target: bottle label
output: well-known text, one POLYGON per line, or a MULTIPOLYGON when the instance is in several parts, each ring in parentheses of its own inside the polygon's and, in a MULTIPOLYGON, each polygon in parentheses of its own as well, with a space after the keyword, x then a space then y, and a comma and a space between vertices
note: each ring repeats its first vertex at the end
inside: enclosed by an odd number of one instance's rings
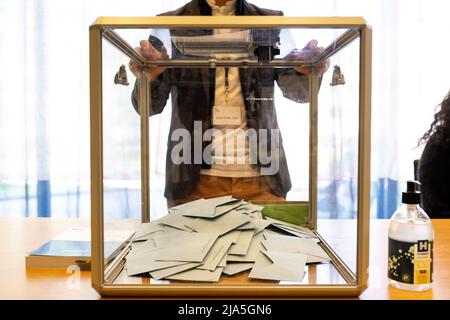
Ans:
POLYGON ((433 241, 425 240, 420 240, 414 243, 400 241, 389 238, 388 253, 388 277, 393 280, 404 283, 416 285, 423 284, 428 284, 432 282, 433 260, 433 241))

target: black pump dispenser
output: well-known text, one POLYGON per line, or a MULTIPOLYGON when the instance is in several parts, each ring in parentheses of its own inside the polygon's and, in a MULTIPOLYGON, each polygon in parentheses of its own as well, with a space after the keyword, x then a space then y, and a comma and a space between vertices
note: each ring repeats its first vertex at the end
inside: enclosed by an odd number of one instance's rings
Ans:
POLYGON ((407 181, 407 191, 402 193, 402 203, 409 204, 420 204, 420 183, 417 181, 407 181))
POLYGON ((433 278, 433 262, 434 232, 432 223, 428 216, 420 206, 420 183, 416 181, 407 181, 407 186, 406 191, 402 193, 402 200, 403 204, 395 211, 391 218, 388 233, 388 272, 389 284, 397 289, 416 291, 424 291, 432 288, 433 278))

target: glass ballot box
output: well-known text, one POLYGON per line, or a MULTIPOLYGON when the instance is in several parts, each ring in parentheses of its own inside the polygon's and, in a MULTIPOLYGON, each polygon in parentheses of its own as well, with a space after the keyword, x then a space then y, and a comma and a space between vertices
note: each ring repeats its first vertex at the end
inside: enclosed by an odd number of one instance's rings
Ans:
POLYGON ((102 295, 139 296, 357 296, 367 287, 369 250, 371 70, 371 29, 361 17, 303 18, 274 16, 266 17, 164 17, 143 18, 123 17, 100 17, 90 28, 90 90, 92 274, 93 287, 102 295), (129 233, 126 242, 115 241, 126 229, 129 233))

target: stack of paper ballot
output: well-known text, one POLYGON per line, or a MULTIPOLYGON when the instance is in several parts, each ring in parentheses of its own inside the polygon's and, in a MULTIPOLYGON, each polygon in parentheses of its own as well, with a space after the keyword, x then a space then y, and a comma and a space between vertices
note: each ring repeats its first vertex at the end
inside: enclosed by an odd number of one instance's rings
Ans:
POLYGON ((301 282, 304 276, 305 264, 327 262, 331 260, 320 246, 317 237, 310 229, 269 218, 263 218, 261 212, 263 207, 225 195, 225 197, 198 200, 170 208, 169 214, 155 221, 140 225, 133 238, 130 251, 126 257, 126 271, 128 276, 137 276, 150 275, 153 279, 217 282, 223 273, 229 276, 251 269, 249 277, 255 279, 301 282))

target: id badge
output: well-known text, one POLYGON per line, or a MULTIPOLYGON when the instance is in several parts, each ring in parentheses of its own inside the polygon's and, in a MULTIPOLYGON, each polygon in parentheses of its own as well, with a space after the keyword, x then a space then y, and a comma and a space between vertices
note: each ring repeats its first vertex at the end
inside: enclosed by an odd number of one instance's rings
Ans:
POLYGON ((237 106, 214 106, 213 108, 212 117, 213 115, 212 124, 215 126, 238 126, 242 124, 241 113, 241 107, 237 106))

